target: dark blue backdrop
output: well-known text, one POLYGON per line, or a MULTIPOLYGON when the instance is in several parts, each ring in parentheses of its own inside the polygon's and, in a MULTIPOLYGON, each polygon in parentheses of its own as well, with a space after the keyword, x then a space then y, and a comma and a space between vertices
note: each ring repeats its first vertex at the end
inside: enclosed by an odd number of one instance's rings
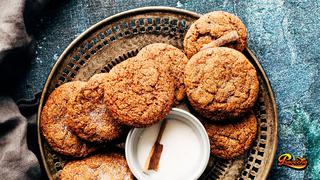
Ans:
POLYGON ((202 1, 198 0, 186 1, 167 0, 163 1, 155 0, 150 1, 144 0, 137 1, 125 0, 71 0, 52 3, 43 18, 33 20, 36 25, 29 30, 35 39, 36 56, 32 61, 32 66, 25 77, 21 81, 16 89, 15 98, 29 98, 42 89, 51 68, 66 46, 75 38, 93 24, 111 15, 138 7, 158 5, 176 7, 203 13, 215 10, 224 10, 235 14, 241 18, 247 26, 249 34, 248 45, 259 59, 269 78, 275 94, 279 112, 279 141, 277 155, 284 153, 291 153, 295 156, 307 157, 310 166, 304 171, 298 171, 276 166, 276 159, 274 163, 273 168, 270 174, 270 178, 287 179, 319 179, 320 165, 320 100, 319 95, 320 83, 319 79, 320 25, 320 1, 304 1, 306 2, 277 0, 269 1, 251 0, 247 1, 231 0, 202 1))

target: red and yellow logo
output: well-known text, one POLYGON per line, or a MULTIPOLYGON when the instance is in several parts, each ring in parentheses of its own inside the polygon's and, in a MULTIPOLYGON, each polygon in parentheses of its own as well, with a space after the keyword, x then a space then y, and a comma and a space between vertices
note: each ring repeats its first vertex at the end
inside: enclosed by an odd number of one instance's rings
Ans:
POLYGON ((278 166, 285 166, 293 169, 302 170, 306 168, 308 164, 308 163, 307 159, 299 157, 296 157, 296 159, 293 159, 291 154, 287 153, 283 154, 278 157, 278 166))

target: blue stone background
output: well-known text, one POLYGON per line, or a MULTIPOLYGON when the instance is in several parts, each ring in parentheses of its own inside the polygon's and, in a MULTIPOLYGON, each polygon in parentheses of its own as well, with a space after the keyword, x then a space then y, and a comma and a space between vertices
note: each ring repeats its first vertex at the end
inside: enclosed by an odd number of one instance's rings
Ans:
POLYGON ((320 39, 320 0, 310 1, 256 0, 241 1, 237 0, 217 0, 213 1, 205 0, 178 1, 174 0, 166 0, 162 1, 156 0, 140 0, 136 1, 128 0, 71 0, 69 1, 54 1, 42 17, 34 20, 35 25, 28 31, 33 35, 36 54, 26 75, 19 83, 14 93, 15 99, 32 97, 34 93, 41 91, 48 75, 57 58, 71 41, 93 24, 111 15, 138 7, 160 5, 180 8, 202 13, 218 10, 224 10, 235 14, 241 18, 246 25, 249 33, 248 46, 259 59, 269 78, 274 91, 279 112, 279 140, 277 152, 277 156, 283 153, 291 153, 295 156, 306 157, 309 161, 309 166, 303 172, 282 167, 277 167, 275 158, 273 167, 269 175, 269 179, 320 179, 320 100, 319 95, 320 83, 319 79, 320 39))

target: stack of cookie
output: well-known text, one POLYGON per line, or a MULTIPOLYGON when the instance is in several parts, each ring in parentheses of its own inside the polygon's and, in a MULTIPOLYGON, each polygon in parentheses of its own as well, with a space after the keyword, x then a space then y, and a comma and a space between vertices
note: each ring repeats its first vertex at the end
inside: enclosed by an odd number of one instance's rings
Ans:
MULTIPOLYGON (((253 66, 241 52, 246 46, 247 33, 244 25, 239 18, 231 14, 219 11, 210 13, 203 16, 193 24, 186 34, 184 41, 184 48, 185 54, 177 48, 171 45, 160 43, 151 44, 141 49, 137 56, 131 58, 113 67, 109 73, 96 74, 86 82, 76 81, 66 83, 57 88, 50 94, 42 111, 40 123, 43 135, 52 149, 64 155, 78 158, 82 158, 97 150, 104 143, 114 144, 117 139, 125 136, 128 129, 134 127, 145 127, 150 126, 164 119, 172 107, 182 102, 188 102, 205 119, 203 122, 210 138, 211 152, 215 156, 226 159, 231 159, 244 153, 251 145, 255 137, 257 124, 256 119, 251 110, 257 98, 259 87, 257 75, 253 66), (224 42, 225 35, 230 32, 236 32, 237 38, 231 42, 224 42), (222 44, 226 47, 212 47, 216 40, 221 40, 218 46, 222 44)), ((112 179, 132 179, 133 175, 130 171, 123 155, 112 152, 104 153, 67 163, 60 178, 67 178, 79 174, 95 176, 105 175, 112 179)))
POLYGON ((132 127, 144 127, 152 125, 163 119, 169 112, 171 108, 175 103, 177 104, 185 98, 185 90, 183 81, 184 75, 184 69, 188 60, 183 52, 171 45, 158 43, 145 46, 138 54, 138 55, 123 62, 115 66, 108 74, 105 85, 105 102, 112 115, 120 123, 132 127))
POLYGON ((239 18, 229 13, 219 11, 206 14, 193 23, 186 35, 184 41, 184 48, 185 52, 190 59, 187 64, 185 70, 185 78, 184 80, 188 99, 193 108, 205 119, 204 124, 210 139, 211 149, 211 153, 216 156, 225 159, 231 159, 244 153, 251 145, 256 136, 257 126, 257 120, 251 109, 254 105, 258 95, 259 85, 257 74, 255 69, 246 57, 241 53, 246 46, 247 32, 245 26, 239 18), (238 36, 235 41, 230 42, 225 38, 230 32, 235 32, 238 36), (220 44, 223 43, 225 47, 210 47, 211 44, 220 44))
MULTIPOLYGON (((104 92, 103 84, 104 74, 99 74, 94 76, 87 82, 74 81, 66 83, 55 89, 48 98, 41 114, 41 125, 42 133, 50 146, 56 151, 64 155, 78 158, 87 156, 91 153, 99 149, 98 143, 106 142, 117 139, 124 134, 124 127, 120 126, 110 115, 103 102, 104 92)), ((110 151, 109 153, 97 154, 90 157, 69 162, 64 168, 60 177, 62 179, 88 179, 89 177, 94 179, 104 175, 108 178, 115 179, 133 179, 133 176, 126 162, 125 158, 122 154, 110 151)))
MULTIPOLYGON (((146 46, 140 51, 138 55, 123 62, 117 65, 108 73, 103 73, 97 74, 90 78, 87 82, 75 81, 66 83, 55 89, 48 98, 41 114, 41 126, 42 132, 49 145, 56 151, 64 155, 76 157, 84 157, 97 150, 101 144, 106 143, 112 144, 116 140, 124 136, 127 131, 130 127, 146 127, 154 124, 162 120, 169 112, 173 105, 178 104, 185 98, 184 75, 184 69, 188 61, 187 57, 183 52, 171 45, 161 43, 157 43, 146 46)), ((70 162, 63 171, 70 171, 75 173, 79 170, 69 169, 75 164, 84 164, 91 159, 96 159, 101 156, 108 160, 114 158, 114 153, 105 153, 102 155, 95 155, 79 161, 70 162)), ((126 170, 130 175, 125 173, 127 178, 132 176, 126 164, 126 170)), ((96 163, 103 164, 108 164, 108 161, 100 160, 96 163)), ((79 168, 89 171, 91 168, 79 168)), ((117 168, 117 164, 111 167, 117 168)), ((116 154, 120 156, 124 159, 123 155, 116 154)))

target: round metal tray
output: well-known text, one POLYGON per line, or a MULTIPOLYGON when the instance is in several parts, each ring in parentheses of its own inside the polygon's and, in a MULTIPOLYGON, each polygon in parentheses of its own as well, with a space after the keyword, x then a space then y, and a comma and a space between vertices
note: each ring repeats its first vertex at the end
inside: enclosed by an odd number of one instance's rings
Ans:
MULTIPOLYGON (((196 13, 180 9, 165 7, 145 7, 124 12, 107 18, 88 29, 72 42, 64 51, 56 62, 49 75, 43 90, 40 102, 38 114, 38 141, 43 162, 47 174, 50 179, 58 179, 60 172, 64 165, 70 158, 61 155, 53 151, 48 145, 41 134, 40 125, 40 113, 48 95, 57 87, 66 82, 74 80, 87 80, 96 73, 107 72, 114 66, 130 57, 135 56, 141 48, 149 44, 157 42, 169 43, 183 50, 183 39, 185 34, 192 22, 198 19, 200 15, 196 13)), ((207 168, 200 179, 266 179, 274 158, 277 144, 277 127, 278 119, 276 106, 273 93, 269 82, 262 67, 257 59, 247 47, 244 53, 246 56, 256 68, 258 74, 260 85, 259 97, 255 106, 254 111, 258 120, 258 131, 256 139, 251 149, 244 155, 234 160, 227 161, 213 157, 211 157, 207 168)), ((188 108, 187 105, 181 108, 188 108)))

